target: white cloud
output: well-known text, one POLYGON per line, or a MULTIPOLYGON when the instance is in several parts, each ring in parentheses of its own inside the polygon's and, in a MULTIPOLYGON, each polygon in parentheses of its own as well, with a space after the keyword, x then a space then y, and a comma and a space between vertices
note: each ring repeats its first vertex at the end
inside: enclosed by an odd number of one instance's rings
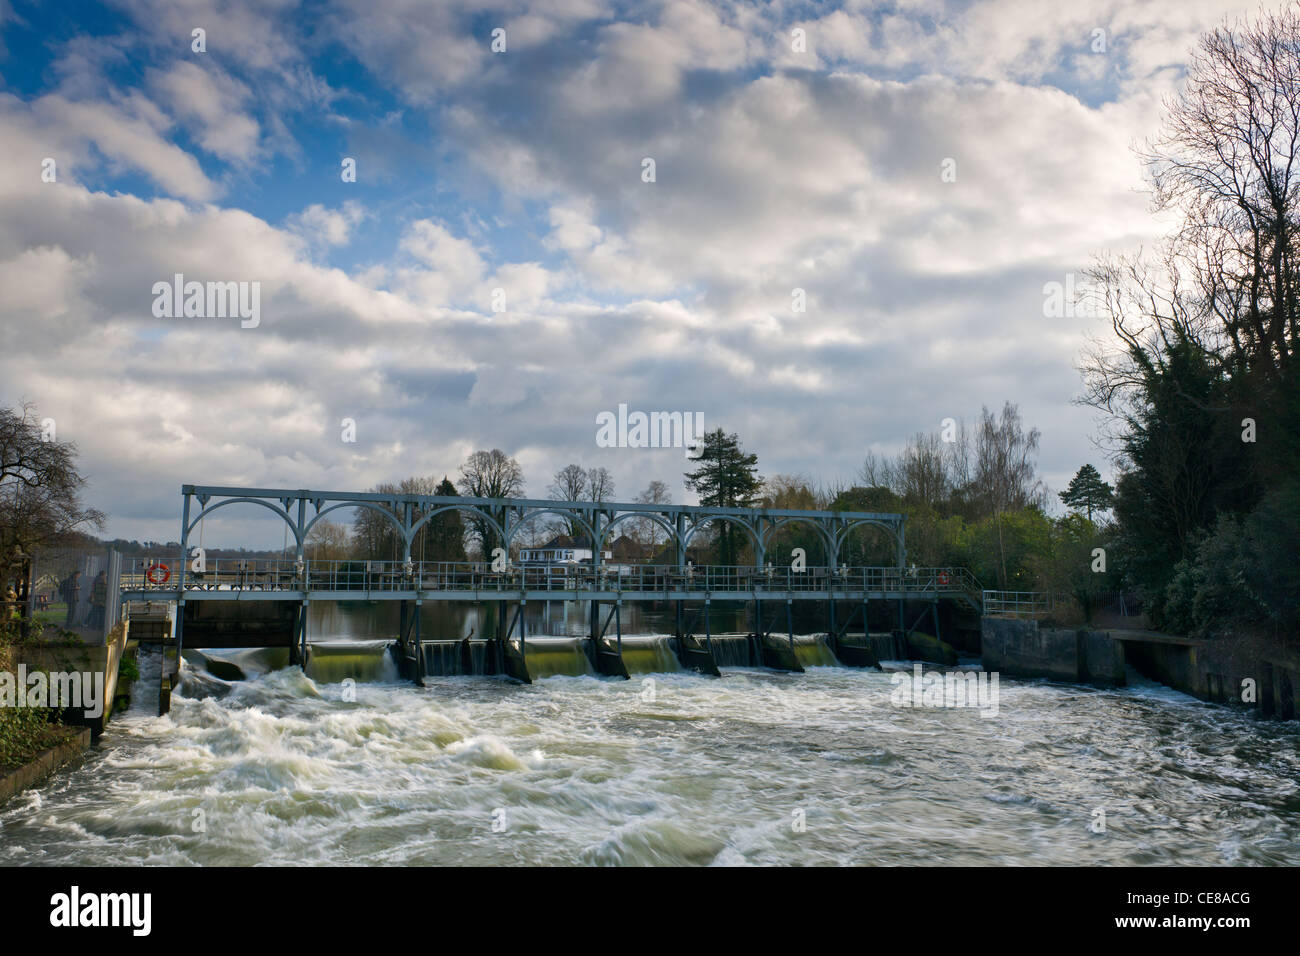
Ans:
POLYGON ((348 243, 353 228, 365 218, 365 212, 360 203, 354 200, 347 200, 337 209, 329 209, 318 203, 310 205, 300 213, 288 218, 287 228, 301 236, 310 244, 320 246, 340 246, 348 243))
POLYGON ((218 70, 202 68, 193 62, 182 61, 172 65, 167 71, 152 71, 149 83, 170 106, 172 113, 194 126, 199 143, 206 151, 227 161, 246 163, 256 158, 259 152, 260 127, 256 120, 241 110, 251 97, 248 87, 218 70))
MULTIPOLYGON (((888 16, 855 4, 809 21, 810 56, 792 57, 785 10, 668 1, 627 15, 584 0, 533 10, 514 0, 457 6, 398 0, 328 4, 315 24, 320 36, 340 40, 454 152, 446 216, 420 205, 405 219, 390 206, 309 196, 273 218, 214 204, 219 191, 195 158, 169 140, 181 122, 207 154, 245 167, 289 134, 268 119, 267 103, 332 102, 336 92, 315 74, 281 5, 128 2, 152 50, 205 25, 213 62, 173 58, 147 76, 146 91, 97 91, 94 81, 122 50, 71 50, 61 74, 66 87, 28 101, 0 94, 0 400, 35 399, 81 446, 96 503, 144 528, 182 481, 352 488, 418 473, 452 474, 468 449, 500 447, 521 457, 533 494, 568 460, 610 466, 624 495, 662 477, 680 500, 681 455, 595 448, 595 413, 618 407, 703 411, 707 426, 737 431, 768 473, 851 476, 864 450, 1013 399, 1042 431, 1047 477, 1062 483, 1091 452, 1073 365, 1086 323, 1044 319, 1041 286, 1087 264, 1093 252, 1147 242, 1162 229, 1147 213, 1130 141, 1152 132, 1186 44, 1218 17, 1219 5, 1151 5, 898 4, 888 16), (180 272, 188 278, 260 281, 263 319, 255 331, 217 320, 155 320, 149 312, 151 283, 180 272), (139 171, 180 202, 89 190, 103 169, 139 171), (368 244, 350 268, 326 268, 313 255, 353 253, 361 221, 381 218, 396 246, 391 255, 368 244), (482 26, 500 21, 511 30, 511 53, 492 58, 482 26), (1085 50, 1094 23, 1112 31, 1104 66, 1085 50), (59 158, 60 182, 40 182, 42 157, 59 158), (340 418, 357 419, 359 443, 339 442, 340 418), (148 448, 147 482, 124 449, 148 448), (657 159, 658 182, 640 182, 641 158, 657 159), (957 182, 941 181, 942 159, 956 159, 957 182), (793 288, 806 290, 808 311, 791 311, 793 288), (490 311, 494 289, 506 291, 506 312, 490 311)), ((248 202, 280 183, 257 180, 248 202)))

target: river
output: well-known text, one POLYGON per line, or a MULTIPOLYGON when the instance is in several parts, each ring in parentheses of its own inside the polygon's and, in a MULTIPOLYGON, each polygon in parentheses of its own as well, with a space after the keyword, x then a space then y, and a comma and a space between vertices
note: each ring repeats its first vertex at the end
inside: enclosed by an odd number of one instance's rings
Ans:
MULTIPOLYGON (((631 681, 557 675, 524 687, 498 678, 433 678, 420 690, 380 668, 356 684, 305 675, 297 668, 259 669, 259 651, 235 655, 250 677, 227 684, 193 667, 168 716, 154 717, 156 695, 146 688, 79 765, 0 807, 0 864, 120 865, 125 864, 924 864, 1300 864, 1300 740, 1295 723, 1266 722, 1162 688, 1131 673, 1132 687, 1106 690, 1038 682, 1001 681, 997 716, 966 708, 896 707, 891 673, 819 666, 798 675, 728 667, 720 680, 678 672, 635 675, 631 681)), ((367 636, 342 627, 333 640, 367 636)))

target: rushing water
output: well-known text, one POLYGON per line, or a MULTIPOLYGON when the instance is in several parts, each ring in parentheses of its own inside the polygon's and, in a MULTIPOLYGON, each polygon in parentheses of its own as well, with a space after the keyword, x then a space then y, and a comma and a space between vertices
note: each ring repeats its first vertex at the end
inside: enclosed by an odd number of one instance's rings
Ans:
MULTIPOLYGON (((313 657, 317 680, 294 668, 269 669, 275 654, 253 651, 228 655, 250 678, 227 682, 193 666, 167 717, 153 717, 152 681, 81 764, 0 808, 0 864, 729 864, 1300 864, 1300 747, 1296 724, 1260 722, 1140 680, 1128 689, 1098 690, 1039 682, 1001 682, 998 716, 986 718, 973 709, 904 709, 890 703, 895 684, 887 672, 813 666, 804 674, 728 669, 720 680, 672 671, 622 681, 592 677, 552 677, 524 687, 496 678, 432 678, 424 690, 396 681, 375 649, 341 647, 313 657), (348 654, 371 661, 370 682, 343 683, 348 654), (1092 832, 1098 810, 1105 810, 1105 833, 1092 832)), ((662 648, 643 638, 631 648, 651 664, 662 648)), ((801 640, 800 659, 814 664, 823 651, 801 640)))

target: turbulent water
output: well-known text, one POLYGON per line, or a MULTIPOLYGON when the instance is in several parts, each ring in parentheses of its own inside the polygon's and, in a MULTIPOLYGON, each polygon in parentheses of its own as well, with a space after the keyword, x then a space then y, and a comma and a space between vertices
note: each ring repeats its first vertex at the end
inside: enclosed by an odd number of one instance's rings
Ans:
MULTIPOLYGON (((257 671, 272 662, 266 654, 229 655, 250 677, 229 683, 193 667, 168 717, 152 717, 149 691, 115 722, 82 764, 0 807, 0 864, 830 864, 1300 864, 1300 745, 1296 724, 1260 722, 1149 683, 1108 691, 1036 682, 1001 682, 998 716, 985 718, 975 709, 901 708, 890 702, 895 685, 889 673, 814 666, 801 675, 728 668, 721 679, 663 672, 622 681, 587 676, 546 678, 527 687, 485 678, 432 678, 424 690, 389 679, 380 659, 356 685, 338 678, 344 657, 335 649, 314 680, 296 668, 257 671)), ((807 665, 822 658, 810 647, 799 652, 807 665)))

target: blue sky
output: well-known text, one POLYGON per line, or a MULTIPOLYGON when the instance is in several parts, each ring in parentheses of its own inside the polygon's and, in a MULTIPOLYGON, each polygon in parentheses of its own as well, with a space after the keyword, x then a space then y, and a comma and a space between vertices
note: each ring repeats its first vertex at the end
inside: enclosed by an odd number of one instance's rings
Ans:
MULTIPOLYGON (((533 496, 569 461, 610 468, 622 499, 660 478, 685 502, 680 451, 596 447, 595 415, 618 408, 698 412, 758 453, 762 472, 850 482, 867 452, 895 452, 910 435, 1013 401, 1042 433, 1041 471, 1059 489, 1085 460, 1110 471, 1091 414, 1077 406, 1079 351, 1107 329, 1097 318, 1045 316, 1043 285, 1082 274, 1096 254, 1150 248, 1168 228, 1151 216, 1133 144, 1159 130, 1161 97, 1176 92, 1195 37, 1245 7, 1215 2, 790 4, 664 3, 365 0, 310 3, 125 0, 104 4, 0 3, 0 402, 33 401, 80 450, 91 502, 109 513, 114 536, 174 538, 181 482, 357 489, 415 474, 452 474, 472 449, 499 447, 520 459, 533 496), (262 319, 254 329, 224 318, 159 319, 151 313, 151 285, 178 272, 195 281, 259 282, 262 319), (357 442, 341 441, 342 419, 357 421, 357 442), (356 182, 341 181, 343 158, 356 159, 356 182), (193 29, 206 30, 206 51, 192 50, 193 29), (792 310, 792 290, 804 289, 807 311, 792 310), (56 161, 56 182, 41 179, 46 159, 56 161), (490 49, 496 29, 505 30, 506 51, 490 49)), ((266 537, 262 525, 231 523, 230 536, 266 537)))

